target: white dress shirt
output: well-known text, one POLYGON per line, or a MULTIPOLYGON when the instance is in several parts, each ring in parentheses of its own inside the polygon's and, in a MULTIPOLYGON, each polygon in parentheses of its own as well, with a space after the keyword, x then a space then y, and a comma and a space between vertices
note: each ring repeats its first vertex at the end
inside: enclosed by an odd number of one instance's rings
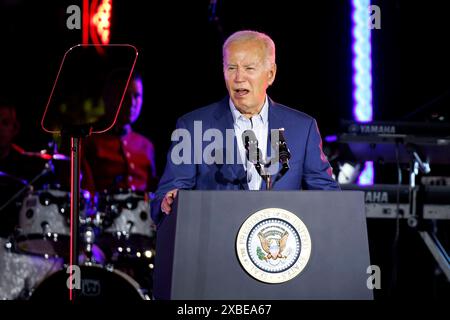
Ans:
POLYGON ((261 151, 263 159, 260 160, 265 161, 267 150, 268 128, 268 100, 266 96, 263 106, 259 114, 254 116, 249 119, 242 115, 230 99, 229 102, 230 109, 232 113, 234 122, 234 130, 236 137, 239 153, 242 163, 247 174, 247 179, 249 190, 260 190, 262 179, 256 170, 255 166, 251 162, 247 161, 245 148, 242 139, 242 133, 246 130, 252 130, 255 134, 258 141, 258 146, 261 151))

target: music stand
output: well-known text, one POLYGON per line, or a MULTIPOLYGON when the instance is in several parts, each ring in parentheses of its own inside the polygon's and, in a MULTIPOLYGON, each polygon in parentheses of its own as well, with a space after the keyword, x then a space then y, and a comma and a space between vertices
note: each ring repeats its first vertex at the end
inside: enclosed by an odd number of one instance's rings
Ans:
POLYGON ((138 52, 134 46, 126 44, 100 45, 91 45, 81 44, 70 48, 64 55, 41 121, 42 129, 49 133, 63 135, 70 137, 71 149, 70 224, 70 281, 69 296, 72 301, 72 267, 78 264, 78 239, 80 179, 80 148, 82 144, 82 139, 93 133, 104 133, 113 127, 117 119, 130 80, 137 60, 138 52))

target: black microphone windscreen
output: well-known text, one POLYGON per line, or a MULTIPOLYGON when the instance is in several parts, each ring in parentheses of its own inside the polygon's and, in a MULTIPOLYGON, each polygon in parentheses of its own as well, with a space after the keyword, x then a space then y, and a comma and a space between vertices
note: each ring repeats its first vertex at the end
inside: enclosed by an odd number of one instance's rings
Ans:
POLYGON ((242 140, 245 147, 247 148, 249 143, 253 143, 257 144, 258 142, 255 133, 251 130, 245 130, 242 134, 242 140))
POLYGON ((276 134, 275 135, 271 134, 271 145, 274 150, 278 150, 278 146, 283 143, 285 143, 284 132, 284 128, 280 128, 278 129, 272 129, 272 133, 274 130, 276 134))

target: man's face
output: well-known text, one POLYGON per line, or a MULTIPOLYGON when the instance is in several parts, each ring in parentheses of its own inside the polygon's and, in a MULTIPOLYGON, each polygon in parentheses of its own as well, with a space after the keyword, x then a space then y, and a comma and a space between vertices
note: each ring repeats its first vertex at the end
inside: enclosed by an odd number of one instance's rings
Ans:
POLYGON ((247 41, 245 42, 236 42, 232 43, 225 49, 224 58, 224 76, 227 89, 233 103, 239 111, 245 115, 250 116, 258 113, 263 104, 268 86, 272 84, 275 78, 276 68, 276 64, 266 65, 264 48, 260 42, 256 41, 247 41))
POLYGON ((8 108, 4 108, 0 107, 0 147, 4 147, 9 146, 12 142, 13 138, 15 137, 19 130, 17 121, 15 111, 8 108))
POLYGON ((124 99, 122 111, 121 111, 124 124, 131 124, 135 122, 138 118, 140 114, 142 108, 143 100, 143 88, 142 79, 137 78, 132 80, 129 85, 124 99))

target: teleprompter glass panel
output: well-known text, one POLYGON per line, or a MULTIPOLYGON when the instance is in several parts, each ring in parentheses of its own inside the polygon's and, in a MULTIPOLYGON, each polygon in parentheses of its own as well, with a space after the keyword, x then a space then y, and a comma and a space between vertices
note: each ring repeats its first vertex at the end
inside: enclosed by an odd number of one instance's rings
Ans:
POLYGON ((65 53, 42 119, 42 126, 45 131, 53 133, 70 132, 83 127, 94 133, 103 132, 111 128, 116 120, 132 73, 136 62, 138 53, 135 47, 127 44, 116 45, 78 45, 71 48, 65 53))

